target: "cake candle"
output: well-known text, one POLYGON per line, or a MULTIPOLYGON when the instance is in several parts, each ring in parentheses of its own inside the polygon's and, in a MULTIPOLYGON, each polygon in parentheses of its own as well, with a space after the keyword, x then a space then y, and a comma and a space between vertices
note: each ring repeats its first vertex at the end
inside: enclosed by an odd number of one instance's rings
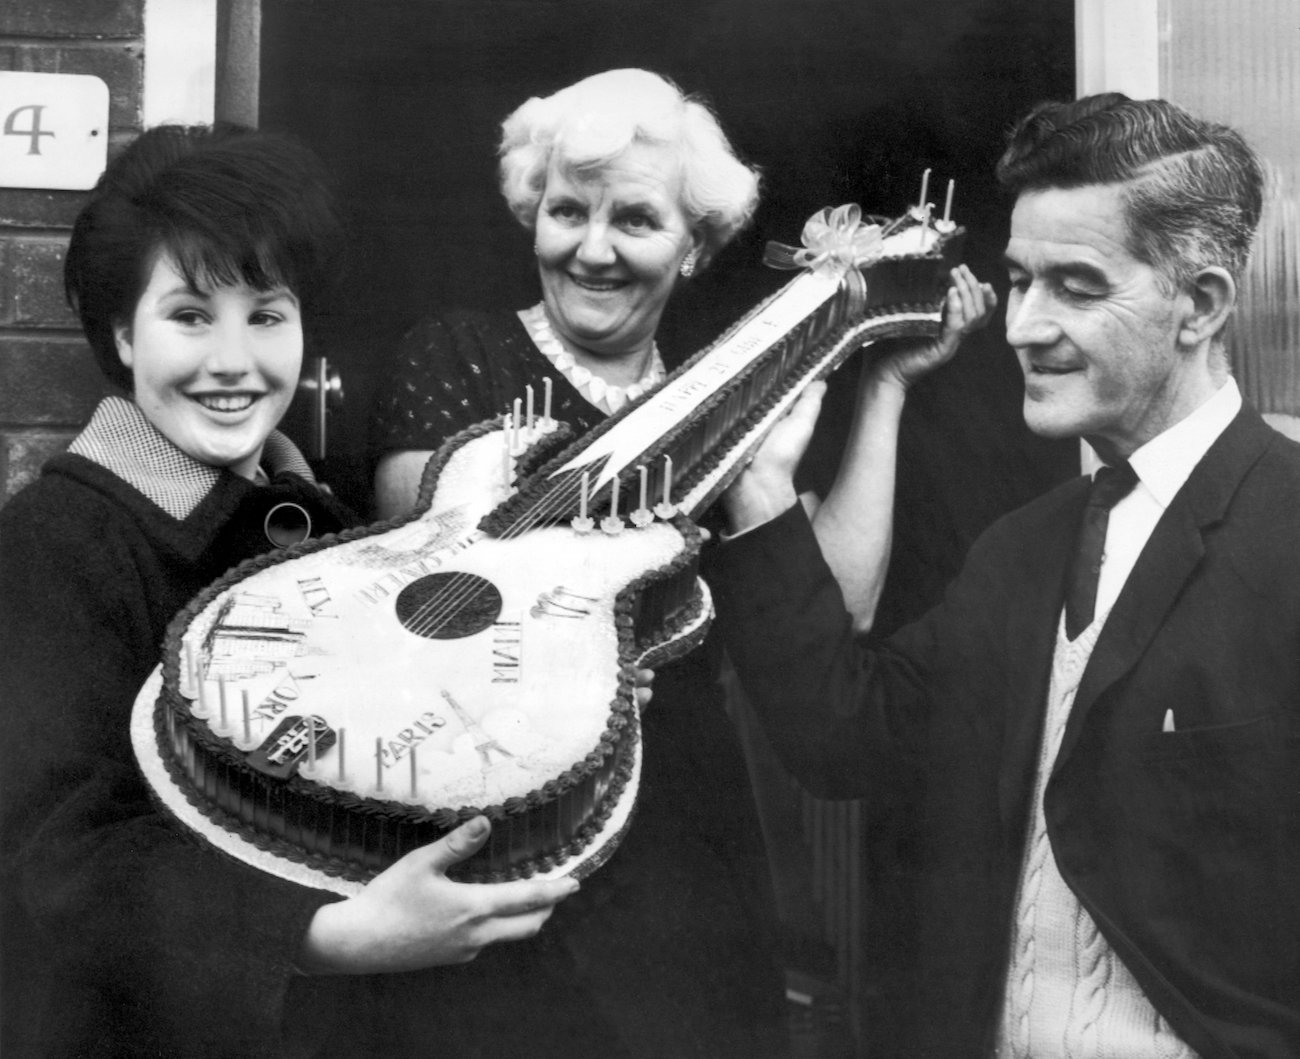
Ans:
POLYGON ((338 778, 340 782, 344 781, 346 776, 345 761, 345 729, 340 727, 337 731, 338 773, 338 778))
POLYGON ((521 399, 515 398, 512 405, 513 413, 513 428, 511 436, 511 449, 512 453, 520 450, 520 435, 522 423, 521 399))
POLYGON ((225 729, 228 723, 227 696, 227 684, 225 675, 223 674, 218 678, 220 713, 220 723, 223 730, 225 729))
POLYGON ((504 444, 503 461, 504 480, 509 484, 512 472, 512 458, 510 436, 510 413, 504 413, 502 423, 502 435, 504 444))
POLYGON ((543 420, 544 428, 549 430, 551 422, 552 398, 553 380, 548 376, 544 378, 544 403, 543 420))
POLYGON ((630 513, 630 519, 635 528, 644 528, 653 522, 654 514, 647 508, 648 490, 648 467, 643 464, 638 466, 639 482, 639 506, 630 513))
POLYGON ((955 180, 950 179, 947 186, 945 205, 943 217, 944 222, 950 223, 951 219, 951 210, 953 201, 955 180))
POLYGON ((666 505, 671 505, 671 490, 672 482, 673 462, 670 455, 665 454, 664 459, 665 463, 664 474, 663 495, 662 502, 666 505))
POLYGON ((309 715, 307 719, 308 735, 308 765, 313 771, 316 765, 317 749, 317 742, 315 718, 309 715))
POLYGON ((534 427, 534 391, 532 386, 528 385, 525 389, 526 395, 526 428, 530 435, 534 427))
POLYGON ((410 793, 413 798, 417 796, 418 792, 418 778, 416 752, 416 748, 412 746, 410 752, 410 793))
POLYGON ((602 521, 601 526, 602 532, 611 535, 616 535, 622 531, 624 524, 619 515, 619 489, 620 481, 616 472, 611 480, 610 507, 610 512, 602 521))
POLYGON ((927 203, 929 179, 930 179, 931 169, 927 168, 923 173, 920 197, 918 204, 918 210, 924 210, 927 203))
POLYGON ((243 721, 244 723, 244 740, 248 743, 252 743, 251 728, 251 711, 249 693, 247 689, 241 689, 243 721))
POLYGON ((588 515, 588 502, 589 472, 583 470, 580 480, 580 517, 585 519, 588 515))

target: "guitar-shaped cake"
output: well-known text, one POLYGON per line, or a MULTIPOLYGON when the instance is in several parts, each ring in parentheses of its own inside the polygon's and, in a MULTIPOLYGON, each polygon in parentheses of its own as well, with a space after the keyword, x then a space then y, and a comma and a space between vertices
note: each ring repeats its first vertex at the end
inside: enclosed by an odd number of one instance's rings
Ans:
POLYGON ((630 817, 642 753, 632 676, 688 651, 703 638, 712 614, 709 594, 696 572, 701 536, 692 520, 722 491, 803 388, 862 346, 886 337, 937 334, 949 271, 956 263, 962 232, 916 208, 897 221, 864 223, 855 206, 823 211, 806 225, 802 249, 769 245, 769 259, 803 271, 650 392, 577 441, 550 417, 549 393, 451 440, 430 460, 414 515, 297 546, 247 562, 202 593, 170 626, 160 685, 142 692, 137 708, 151 738, 137 739, 137 750, 155 791, 186 822, 260 866, 297 865, 309 883, 347 889, 481 811, 494 821, 490 843, 460 868, 462 878, 497 880, 550 871, 590 871, 610 854, 630 817))

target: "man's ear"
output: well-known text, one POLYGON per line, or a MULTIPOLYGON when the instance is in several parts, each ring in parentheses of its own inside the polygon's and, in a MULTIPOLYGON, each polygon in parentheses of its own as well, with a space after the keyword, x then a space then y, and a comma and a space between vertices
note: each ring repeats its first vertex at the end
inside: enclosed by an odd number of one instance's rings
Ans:
POLYGON ((112 330, 119 359, 127 369, 133 369, 133 354, 132 331, 129 324, 121 322, 114 322, 112 330))
POLYGON ((1179 332, 1179 341, 1191 349, 1212 340, 1222 332, 1236 304, 1237 290, 1235 281, 1225 269, 1215 266, 1203 269, 1194 276, 1189 292, 1191 304, 1179 332))

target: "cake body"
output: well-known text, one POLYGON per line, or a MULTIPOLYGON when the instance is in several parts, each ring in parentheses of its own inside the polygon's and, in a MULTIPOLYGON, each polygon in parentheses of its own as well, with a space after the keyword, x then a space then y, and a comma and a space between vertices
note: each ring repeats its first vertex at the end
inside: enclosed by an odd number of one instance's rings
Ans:
MULTIPOLYGON (((422 516, 401 526, 309 548, 287 561, 248 563, 205 592, 172 624, 156 713, 160 747, 175 778, 215 821, 278 853, 361 881, 481 811, 494 820, 488 847, 463 865, 462 877, 492 881, 546 871, 580 853, 600 830, 628 781, 639 732, 631 672, 646 650, 636 642, 631 602, 646 571, 692 570, 698 535, 689 524, 658 523, 637 534, 636 546, 604 536, 580 540, 566 527, 538 528, 524 540, 486 538, 474 525, 507 491, 498 429, 461 441, 442 463, 433 502, 422 516)), ((676 649, 685 650, 704 635, 710 613, 703 604, 677 614, 676 649)))
POLYGON ((696 646, 712 618, 707 588, 695 575, 701 536, 690 518, 714 499, 806 384, 876 338, 938 333, 948 269, 955 265, 959 233, 909 224, 885 238, 861 285, 820 270, 803 272, 645 396, 570 446, 548 418, 483 425, 451 441, 429 462, 415 515, 251 560, 203 593, 171 624, 153 716, 157 751, 169 781, 212 825, 239 836, 261 851, 358 883, 482 811, 494 822, 489 844, 455 869, 460 878, 495 881, 557 870, 590 871, 610 855, 631 813, 641 749, 632 677, 637 666, 660 664, 696 646))

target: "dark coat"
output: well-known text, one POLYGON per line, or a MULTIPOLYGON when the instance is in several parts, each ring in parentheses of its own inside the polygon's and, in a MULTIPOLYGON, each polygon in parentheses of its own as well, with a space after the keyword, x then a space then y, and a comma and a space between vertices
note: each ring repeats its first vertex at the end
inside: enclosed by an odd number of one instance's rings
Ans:
MULTIPOLYGON (((1077 694, 1044 800, 1048 834, 1063 877, 1161 1014, 1201 1056, 1295 1057, 1300 1045, 1300 449, 1245 409, 1214 444, 1164 514, 1108 617, 1077 694), (1177 730, 1161 731, 1171 709, 1177 730)), ((1000 521, 979 540, 939 607, 883 642, 855 642, 839 591, 798 509, 722 547, 712 574, 720 622, 734 663, 786 765, 816 794, 867 798, 905 831, 912 858, 898 868, 897 907, 876 908, 877 917, 911 924, 881 960, 880 1005, 867 1031, 878 1054, 944 1057, 988 1055, 996 1028, 1065 575, 1086 494, 1086 479, 1075 479, 1000 521)))
POLYGON ((174 518, 105 468, 79 455, 64 454, 47 463, 43 476, 0 510, 0 698, 4 876, 0 994, 5 1055, 280 1055, 280 1026, 294 958, 315 909, 333 896, 288 884, 227 859, 181 834, 152 804, 129 742, 129 716, 137 691, 159 659, 167 622, 191 597, 235 563, 271 547, 260 529, 270 507, 288 499, 308 508, 319 531, 340 530, 352 517, 309 482, 288 473, 261 487, 226 471, 187 518, 174 518))

